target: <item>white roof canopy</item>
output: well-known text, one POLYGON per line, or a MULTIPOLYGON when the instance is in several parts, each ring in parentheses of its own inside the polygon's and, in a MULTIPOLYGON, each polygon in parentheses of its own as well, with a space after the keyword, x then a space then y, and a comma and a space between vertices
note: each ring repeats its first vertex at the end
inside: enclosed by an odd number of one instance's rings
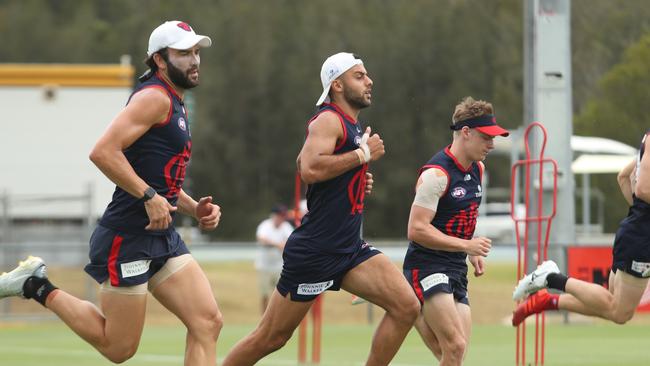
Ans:
MULTIPOLYGON (((592 174, 617 173, 635 157, 637 153, 636 148, 615 140, 599 137, 574 136, 571 137, 571 146, 575 159, 572 164, 572 170, 574 174, 592 174)), ((510 154, 514 144, 518 150, 520 157, 524 155, 524 146, 522 134, 514 133, 516 134, 510 135, 516 138, 497 138, 494 140, 495 144, 495 153, 510 154)))
POLYGON ((572 170, 574 174, 592 174, 613 173, 617 173, 632 160, 636 158, 636 155, 615 155, 593 154, 583 154, 573 161, 572 166, 572 170))
MULTIPOLYGON (((584 153, 591 154, 620 155, 631 155, 636 154, 637 149, 621 142, 605 138, 597 137, 574 136, 571 137, 571 148, 576 156, 584 153)), ((496 137, 494 141, 495 145, 495 149, 494 153, 506 154, 510 154, 514 143, 520 154, 524 154, 524 145, 522 136, 514 132, 509 138, 496 137)))
POLYGON ((611 155, 632 155, 636 154, 637 149, 621 142, 605 138, 597 137, 574 136, 571 137, 571 147, 574 153, 602 154, 611 155))

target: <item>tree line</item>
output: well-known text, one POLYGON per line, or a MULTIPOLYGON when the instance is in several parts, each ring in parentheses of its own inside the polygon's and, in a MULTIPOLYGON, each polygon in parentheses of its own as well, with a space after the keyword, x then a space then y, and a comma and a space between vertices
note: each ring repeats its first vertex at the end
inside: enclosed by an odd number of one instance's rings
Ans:
MULTIPOLYGON (((371 166, 376 181, 374 193, 367 199, 365 233, 372 237, 404 237, 417 169, 436 151, 452 141, 448 125, 456 102, 468 95, 493 102, 500 125, 515 128, 523 124, 523 2, 519 0, 312 0, 227 1, 83 0, 1 0, 0 5, 0 62, 116 63, 122 54, 132 54, 138 75, 146 69, 139 61, 145 57, 149 33, 164 20, 181 19, 213 39, 213 47, 202 51, 201 86, 192 92, 197 104, 190 116, 194 148, 187 188, 195 195, 212 194, 223 210, 223 220, 216 237, 250 239, 258 222, 266 216, 274 202, 291 203, 294 188, 295 160, 305 136, 305 124, 313 112, 321 89, 319 74, 323 59, 338 51, 359 53, 374 82, 372 107, 362 112, 360 119, 381 135, 386 145, 386 157, 371 166)), ((628 67, 647 77, 648 38, 641 38, 650 31, 650 9, 645 1, 573 0, 572 5, 572 47, 575 129, 578 134, 612 137, 634 145, 648 124, 641 104, 648 93, 639 76, 630 77, 628 67), (628 114, 617 114, 622 107, 628 114)), ((492 156, 487 162, 492 187, 508 186, 510 172, 507 157, 492 156)), ((608 228, 613 228, 620 217, 621 200, 608 200, 608 228)), ((597 178, 595 183, 602 186, 616 180, 610 176, 597 178)))

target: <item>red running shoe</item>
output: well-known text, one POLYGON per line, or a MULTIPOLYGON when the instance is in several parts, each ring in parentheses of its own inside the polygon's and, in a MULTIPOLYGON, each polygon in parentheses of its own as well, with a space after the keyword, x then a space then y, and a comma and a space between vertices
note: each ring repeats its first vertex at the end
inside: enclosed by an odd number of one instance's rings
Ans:
POLYGON ((512 326, 517 326, 525 320, 528 316, 540 313, 545 310, 558 310, 558 305, 559 295, 549 293, 546 289, 543 289, 531 295, 523 302, 519 304, 513 313, 512 322, 512 326))

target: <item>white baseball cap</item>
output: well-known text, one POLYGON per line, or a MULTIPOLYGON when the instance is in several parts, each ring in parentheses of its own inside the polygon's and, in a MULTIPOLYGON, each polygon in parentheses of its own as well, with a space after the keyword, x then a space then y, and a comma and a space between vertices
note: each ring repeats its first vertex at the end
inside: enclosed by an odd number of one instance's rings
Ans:
POLYGON ((198 44, 202 47, 210 47, 212 42, 209 37, 202 35, 197 35, 189 24, 181 21, 167 21, 153 30, 150 36, 147 53, 149 57, 156 52, 167 47, 175 49, 184 50, 191 48, 198 44))
POLYGON ((322 66, 320 75, 323 88, 323 92, 318 100, 316 104, 317 106, 330 101, 328 96, 331 85, 332 82, 348 70, 356 65, 363 64, 363 61, 359 58, 351 53, 341 52, 328 57, 325 61, 322 66))

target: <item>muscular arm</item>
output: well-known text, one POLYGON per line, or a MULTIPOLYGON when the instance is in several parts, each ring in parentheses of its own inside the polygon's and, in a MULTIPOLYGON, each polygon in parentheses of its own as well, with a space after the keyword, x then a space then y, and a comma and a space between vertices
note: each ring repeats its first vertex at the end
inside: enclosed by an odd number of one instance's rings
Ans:
POLYGON ((170 98, 158 89, 144 89, 133 96, 129 103, 115 118, 110 124, 108 128, 96 143, 89 156, 90 160, 113 182, 118 186, 138 199, 143 196, 148 184, 139 177, 130 165, 123 152, 127 148, 157 123, 164 121, 170 108, 170 98))
MULTIPOLYGON (((474 276, 477 277, 482 276, 485 272, 486 264, 483 256, 479 255, 468 255, 468 259, 470 263, 474 268, 474 276)), ((485 164, 481 161, 478 162, 481 170, 481 184, 483 183, 482 179, 485 174, 485 164)))
POLYGON ((179 193, 177 203, 178 211, 186 215, 196 218, 196 208, 198 203, 181 189, 179 193))
POLYGON ((637 173, 637 177, 638 177, 633 189, 635 196, 636 196, 646 202, 650 203, 650 157, 647 155, 650 155, 650 138, 645 138, 645 153, 641 159, 637 173))
POLYGON ((344 133, 340 122, 338 118, 334 113, 324 112, 319 115, 308 127, 309 133, 297 160, 298 168, 302 179, 305 183, 310 184, 327 180, 342 174, 347 171, 361 164, 357 153, 353 151, 342 154, 334 154, 334 152, 337 142, 344 138, 344 133))
POLYGON ((201 197, 198 202, 196 201, 181 189, 178 196, 177 205, 178 211, 182 213, 198 220, 199 228, 203 230, 213 230, 217 227, 220 220, 221 212, 221 208, 217 205, 212 203, 212 196, 201 197))
POLYGON ((415 205, 411 207, 408 226, 408 239, 416 242, 421 245, 430 249, 443 250, 453 252, 466 252, 466 240, 455 237, 449 236, 443 233, 431 224, 431 221, 435 215, 435 211, 415 205))
POLYGON ((446 189, 447 181, 447 176, 442 170, 435 168, 431 168, 424 171, 419 178, 416 187, 416 195, 410 213, 408 225, 408 239, 414 241, 428 248, 433 249, 451 251, 465 251, 465 245, 464 240, 446 235, 432 225, 431 222, 435 216, 437 206, 439 199, 446 189))
POLYGON ((632 159, 618 174, 617 177, 617 181, 624 197, 630 206, 633 202, 632 194, 633 190, 632 175, 634 171, 636 164, 636 159, 632 159))

